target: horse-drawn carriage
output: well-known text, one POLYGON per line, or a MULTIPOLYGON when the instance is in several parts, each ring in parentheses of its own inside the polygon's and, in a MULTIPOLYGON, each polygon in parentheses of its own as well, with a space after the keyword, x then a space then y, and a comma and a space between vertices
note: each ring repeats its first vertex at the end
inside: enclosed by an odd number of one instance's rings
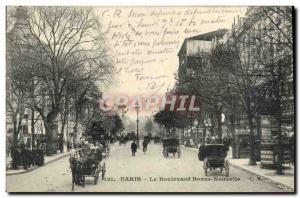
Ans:
POLYGON ((154 143, 155 144, 159 144, 160 142, 160 138, 157 134, 156 137, 155 135, 153 139, 154 143))
POLYGON ((180 150, 179 140, 176 138, 172 137, 170 138, 164 138, 163 141, 163 156, 167 158, 170 152, 171 154, 172 152, 173 156, 174 158, 177 152, 178 158, 180 158, 181 154, 181 148, 180 150))
POLYGON ((73 155, 71 155, 69 160, 72 174, 72 190, 74 190, 74 184, 80 185, 84 187, 85 185, 85 180, 88 176, 93 178, 93 184, 97 184, 101 172, 101 176, 103 180, 104 179, 106 170, 105 162, 102 161, 102 152, 101 147, 94 147, 94 146, 90 144, 86 144, 81 150, 77 152, 73 155))
POLYGON ((147 135, 145 137, 144 135, 144 140, 148 145, 151 141, 151 137, 147 135))
POLYGON ((105 129, 103 126, 103 125, 102 121, 97 121, 93 122, 90 129, 89 129, 87 134, 90 138, 90 142, 96 144, 101 144, 103 148, 102 151, 106 158, 107 157, 108 157, 110 153, 110 138, 108 134, 107 134, 105 129))
POLYGON ((220 168, 221 173, 225 168, 225 173, 228 178, 229 174, 229 161, 225 158, 227 157, 227 153, 226 146, 222 144, 208 144, 199 148, 199 155, 198 153, 199 160, 204 160, 203 167, 203 168, 205 171, 205 176, 207 176, 209 170, 211 171, 217 169, 215 168, 220 168))
POLYGON ((118 137, 120 147, 121 145, 125 146, 128 140, 128 136, 124 134, 120 134, 122 135, 118 137))

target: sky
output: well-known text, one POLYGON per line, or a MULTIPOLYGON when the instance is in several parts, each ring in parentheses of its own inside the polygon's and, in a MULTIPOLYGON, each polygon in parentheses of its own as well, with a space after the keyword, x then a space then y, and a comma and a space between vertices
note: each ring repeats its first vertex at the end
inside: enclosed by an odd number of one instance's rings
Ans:
MULTIPOLYGON (((104 95, 120 96, 126 96, 130 98, 137 95, 141 96, 156 95, 163 95, 166 91, 174 86, 176 73, 178 68, 178 59, 177 55, 185 38, 225 28, 230 29, 236 16, 244 16, 247 7, 94 7, 94 11, 98 17, 104 31, 109 52, 114 62, 116 70, 114 77, 114 84, 108 87, 104 88, 104 95)), ((142 111, 140 115, 151 115, 151 110, 146 111, 142 111)), ((137 116, 134 111, 127 111, 129 117, 137 116)))

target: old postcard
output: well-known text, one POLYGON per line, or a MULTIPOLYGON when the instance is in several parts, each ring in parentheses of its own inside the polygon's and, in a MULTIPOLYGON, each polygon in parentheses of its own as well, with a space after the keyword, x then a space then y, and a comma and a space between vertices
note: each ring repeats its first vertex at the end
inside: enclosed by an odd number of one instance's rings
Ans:
POLYGON ((295 193, 294 163, 295 159, 294 70, 294 8, 286 6, 251 7, 216 7, 202 6, 153 7, 45 6, 6 6, 6 192, 138 192, 149 193, 154 192, 217 193, 221 192, 238 193, 295 193))

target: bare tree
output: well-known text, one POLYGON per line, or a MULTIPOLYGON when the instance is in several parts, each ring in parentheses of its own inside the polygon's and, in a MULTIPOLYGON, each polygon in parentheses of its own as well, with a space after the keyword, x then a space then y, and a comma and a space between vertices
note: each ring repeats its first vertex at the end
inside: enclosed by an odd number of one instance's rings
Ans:
POLYGON ((256 30, 257 35, 253 38, 254 42, 258 48, 253 54, 254 57, 258 64, 262 66, 264 69, 262 73, 265 78, 265 85, 267 89, 265 96, 265 100, 272 104, 270 114, 275 116, 277 124, 278 157, 277 162, 277 174, 283 174, 282 170, 283 156, 283 133, 282 129, 283 117, 286 112, 293 113, 294 109, 293 104, 293 100, 294 96, 293 91, 293 30, 293 7, 262 7, 256 15, 263 18, 266 22, 256 30))
POLYGON ((76 81, 92 81, 98 85, 109 83, 113 71, 113 67, 108 55, 103 36, 100 23, 93 14, 92 10, 87 8, 67 7, 31 7, 26 10, 26 27, 22 31, 23 33, 22 42, 31 52, 25 54, 33 67, 35 65, 34 72, 35 81, 41 84, 37 88, 41 97, 32 97, 31 105, 40 113, 44 124, 48 142, 47 147, 49 151, 53 150, 54 145, 52 142, 53 129, 59 113, 63 107, 65 93, 67 84, 76 81), (38 99, 42 99, 48 105, 44 105, 38 99))

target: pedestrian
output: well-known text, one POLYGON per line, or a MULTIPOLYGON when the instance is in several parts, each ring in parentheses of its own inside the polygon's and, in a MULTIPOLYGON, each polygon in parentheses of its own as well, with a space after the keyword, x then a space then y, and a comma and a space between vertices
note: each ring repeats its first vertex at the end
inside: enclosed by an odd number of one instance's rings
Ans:
POLYGON ((17 170, 18 170, 18 167, 21 162, 21 157, 20 148, 18 146, 14 145, 13 145, 11 150, 12 164, 12 169, 17 170))
POLYGON ((146 153, 147 149, 148 141, 144 139, 142 145, 143 145, 143 149, 144 155, 146 153))
POLYGON ((23 167, 26 171, 28 168, 28 164, 29 166, 28 161, 29 161, 28 158, 28 153, 26 148, 25 145, 21 145, 21 158, 23 167))
POLYGON ((135 154, 137 150, 137 144, 135 143, 135 139, 131 145, 132 155, 133 156, 135 156, 135 154))

